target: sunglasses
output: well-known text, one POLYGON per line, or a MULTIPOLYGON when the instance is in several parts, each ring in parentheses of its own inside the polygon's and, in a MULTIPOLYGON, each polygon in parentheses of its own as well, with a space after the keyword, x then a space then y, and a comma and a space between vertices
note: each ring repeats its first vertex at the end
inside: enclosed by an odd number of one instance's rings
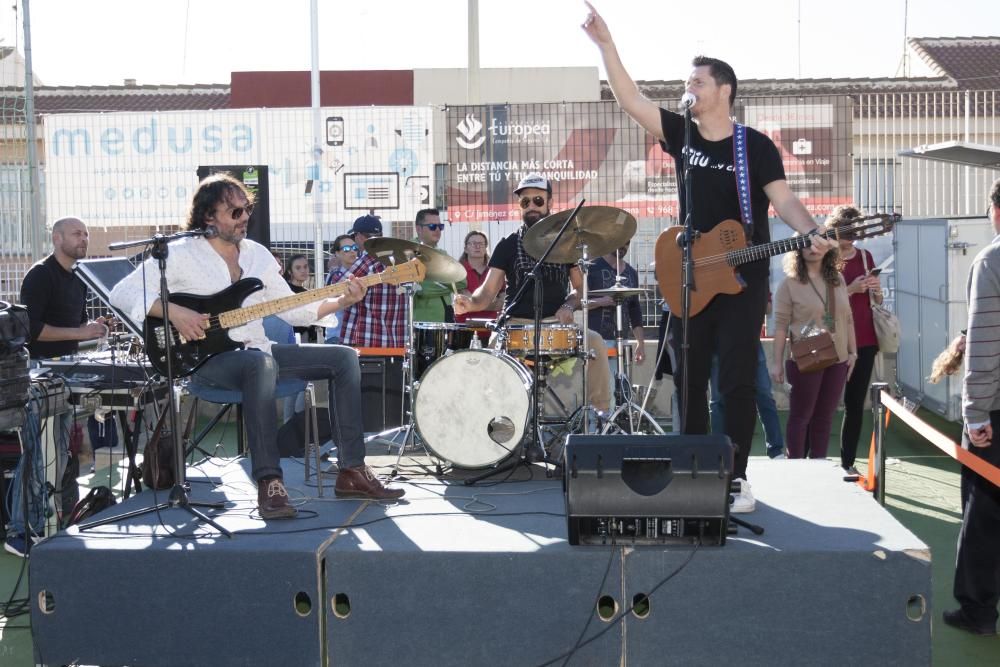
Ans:
POLYGON ((525 209, 532 203, 537 207, 542 208, 546 203, 546 198, 542 196, 537 196, 532 197, 522 197, 519 202, 521 208, 525 209))
POLYGON ((357 252, 359 248, 355 243, 351 245, 346 245, 339 248, 338 247, 338 251, 345 252, 357 252))
POLYGON ((432 231, 442 231, 445 227, 445 223, 433 223, 425 224, 421 223, 420 226, 424 227, 432 231))
POLYGON ((252 203, 244 207, 233 207, 228 210, 231 216, 232 220, 239 220, 245 212, 248 217, 252 215, 253 207, 252 203))

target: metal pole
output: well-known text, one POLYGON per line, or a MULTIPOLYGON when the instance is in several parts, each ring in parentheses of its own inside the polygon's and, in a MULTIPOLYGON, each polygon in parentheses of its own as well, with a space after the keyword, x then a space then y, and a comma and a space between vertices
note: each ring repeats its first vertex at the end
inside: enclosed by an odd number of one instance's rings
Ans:
POLYGON ((872 494, 881 505, 885 506, 885 465, 886 459, 884 442, 885 428, 885 407, 881 400, 881 392, 888 390, 888 383, 873 383, 870 388, 870 395, 873 417, 873 424, 875 439, 875 452, 873 460, 869 462, 869 466, 874 466, 875 476, 875 486, 872 494))
POLYGON ((467 39, 468 45, 467 80, 467 104, 478 104, 480 100, 480 69, 479 46, 479 5, 478 0, 467 0, 468 14, 467 39))
POLYGON ((25 116, 30 204, 30 220, 28 226, 32 261, 36 261, 42 257, 42 235, 41 231, 42 219, 40 205, 39 166, 38 162, 34 98, 30 19, 30 0, 23 0, 22 7, 24 39, 25 74, 25 116))
MULTIPOLYGON (((322 122, 319 65, 318 8, 318 0, 310 0, 311 79, 311 105, 313 113, 313 157, 315 168, 313 175, 318 181, 322 171, 323 153, 322 144, 324 137, 322 122)), ((312 190, 313 204, 314 230, 314 288, 324 284, 326 262, 324 253, 322 224, 323 220, 323 199, 325 195, 316 182, 312 190)))

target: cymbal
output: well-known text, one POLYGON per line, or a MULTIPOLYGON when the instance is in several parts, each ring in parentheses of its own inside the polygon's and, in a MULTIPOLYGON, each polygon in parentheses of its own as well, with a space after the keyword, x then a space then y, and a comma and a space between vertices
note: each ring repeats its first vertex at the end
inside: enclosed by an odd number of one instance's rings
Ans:
POLYGON ((456 283, 466 279, 466 272, 464 267, 445 252, 417 242, 389 237, 377 237, 366 240, 364 249, 388 265, 392 262, 388 259, 392 257, 396 264, 404 263, 415 256, 426 268, 426 280, 444 283, 456 283))
MULTIPOLYGON (((603 206, 583 207, 546 260, 551 263, 563 264, 574 263, 582 257, 582 245, 586 243, 589 257, 597 257, 616 250, 632 238, 636 230, 636 220, 632 215, 618 208, 603 206)), ((536 259, 542 256, 573 210, 566 210, 546 217, 533 224, 524 235, 523 242, 525 251, 536 259)))
POLYGON ((624 299, 633 296, 642 294, 644 290, 640 288, 633 288, 616 285, 609 288, 597 289, 588 291, 588 296, 605 296, 624 299))

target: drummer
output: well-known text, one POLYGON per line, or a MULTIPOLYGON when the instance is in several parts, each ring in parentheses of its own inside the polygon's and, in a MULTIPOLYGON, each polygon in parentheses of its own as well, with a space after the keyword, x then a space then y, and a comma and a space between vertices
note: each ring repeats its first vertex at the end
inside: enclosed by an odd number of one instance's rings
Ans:
MULTIPOLYGON (((458 290, 463 290, 467 287, 464 279, 453 286, 428 279, 419 284, 419 290, 415 293, 413 303, 413 318, 415 322, 455 322, 454 313, 451 303, 451 295, 458 290)), ((416 236, 413 240, 436 249, 442 237, 445 223, 441 222, 439 210, 428 207, 417 212, 415 222, 415 230, 416 236)))
MULTIPOLYGON (((588 287, 592 294, 588 306, 588 324, 591 329, 600 333, 603 339, 607 341, 616 339, 616 316, 615 301, 612 296, 594 296, 592 291, 614 287, 621 276, 620 287, 638 288, 638 272, 624 260, 631 242, 626 242, 622 247, 597 259, 588 271, 588 287)), ((638 364, 643 364, 645 343, 641 309, 638 296, 633 294, 623 301, 623 325, 629 325, 636 341, 633 359, 638 364)))
MULTIPOLYGON (((499 241, 489 262, 489 270, 483 283, 470 295, 457 295, 454 301, 455 313, 460 314, 487 309, 506 284, 506 298, 508 302, 513 298, 536 261, 524 248, 524 235, 530 227, 551 213, 552 187, 550 182, 540 174, 533 173, 524 177, 514 191, 521 209, 523 225, 515 232, 499 241)), ((553 264, 545 263, 541 272, 542 296, 541 313, 543 320, 568 324, 574 323, 574 312, 580 308, 580 298, 578 294, 582 289, 582 271, 575 264, 553 264)), ((607 358, 607 349, 599 333, 591 331, 586 345, 597 354, 588 369, 587 403, 600 412, 607 412, 610 405, 610 371, 607 358)), ((532 323, 534 315, 533 289, 529 287, 524 296, 512 311, 511 323, 532 323)))

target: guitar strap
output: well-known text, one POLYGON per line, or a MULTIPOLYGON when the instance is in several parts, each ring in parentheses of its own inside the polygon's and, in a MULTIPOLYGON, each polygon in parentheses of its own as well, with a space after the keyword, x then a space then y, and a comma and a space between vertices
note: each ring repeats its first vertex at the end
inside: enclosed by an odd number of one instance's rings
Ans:
POLYGON ((746 126, 739 123, 734 123, 733 145, 734 155, 734 170, 742 220, 745 227, 748 245, 752 245, 752 237, 753 223, 750 192, 750 184, 746 126))

